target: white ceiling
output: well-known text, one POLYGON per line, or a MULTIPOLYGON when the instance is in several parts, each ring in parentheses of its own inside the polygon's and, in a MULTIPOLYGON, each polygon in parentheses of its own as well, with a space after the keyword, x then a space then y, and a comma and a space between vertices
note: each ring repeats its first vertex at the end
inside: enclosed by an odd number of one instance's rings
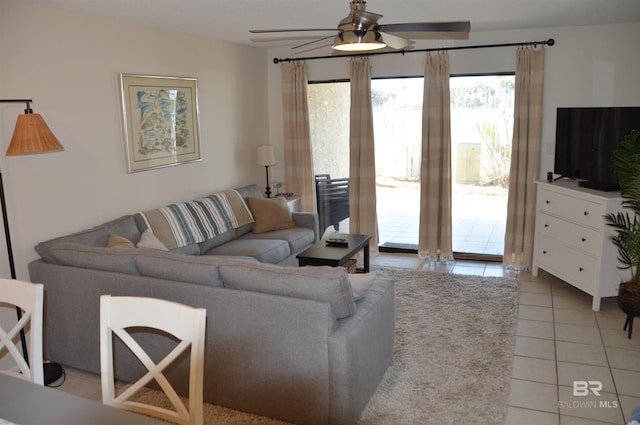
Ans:
MULTIPOLYGON (((109 0, 25 0, 30 2, 62 8, 81 13, 114 18, 149 26, 255 46, 267 47, 300 44, 300 38, 267 42, 254 40, 269 37, 250 34, 249 29, 311 28, 335 28, 340 20, 349 14, 349 0, 109 0)), ((471 31, 484 31, 636 22, 640 22, 640 0, 368 0, 367 10, 384 15, 380 24, 412 22, 471 21, 471 31)), ((303 33, 308 36, 316 39, 315 34, 303 33)), ((287 33, 279 36, 291 36, 295 34, 287 33)), ((324 36, 328 33, 317 33, 324 36)))

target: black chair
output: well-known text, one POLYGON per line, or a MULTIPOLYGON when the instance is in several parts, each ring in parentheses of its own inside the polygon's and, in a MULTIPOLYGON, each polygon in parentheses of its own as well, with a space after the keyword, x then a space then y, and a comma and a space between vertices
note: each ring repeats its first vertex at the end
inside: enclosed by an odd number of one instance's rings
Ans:
POLYGON ((332 225, 336 231, 339 231, 339 222, 349 217, 349 178, 343 178, 331 179, 330 174, 319 174, 315 176, 317 204, 319 218, 320 232, 323 233, 328 227, 332 225))

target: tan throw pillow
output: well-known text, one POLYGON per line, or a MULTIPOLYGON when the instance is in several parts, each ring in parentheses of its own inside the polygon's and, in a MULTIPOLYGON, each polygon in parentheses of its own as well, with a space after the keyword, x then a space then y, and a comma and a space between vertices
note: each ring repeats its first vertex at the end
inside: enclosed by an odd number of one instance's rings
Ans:
POLYGON ((131 249, 135 248, 134 244, 126 238, 114 234, 110 234, 107 245, 108 248, 123 249, 131 249))
POLYGON ((138 248, 147 248, 156 249, 164 251, 168 251, 167 247, 147 228, 142 234, 140 240, 137 245, 138 248))
POLYGON ((286 199, 282 197, 270 198, 254 198, 248 197, 247 202, 255 221, 254 226, 254 233, 263 233, 271 231, 297 227, 292 219, 291 212, 286 199))

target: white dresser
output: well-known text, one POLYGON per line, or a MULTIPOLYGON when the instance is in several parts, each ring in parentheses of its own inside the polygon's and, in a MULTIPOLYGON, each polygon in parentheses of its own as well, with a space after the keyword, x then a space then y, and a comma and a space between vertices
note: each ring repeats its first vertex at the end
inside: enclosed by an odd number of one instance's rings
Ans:
POLYGON ((618 269, 617 250, 609 238, 615 233, 612 228, 606 225, 603 216, 608 213, 620 211, 622 199, 619 192, 603 192, 579 187, 577 181, 561 180, 553 183, 538 181, 537 186, 536 217, 532 274, 537 277, 539 269, 543 269, 593 297, 592 307, 594 311, 599 311, 601 298, 616 296, 619 284, 624 280, 629 278, 627 271, 618 269))

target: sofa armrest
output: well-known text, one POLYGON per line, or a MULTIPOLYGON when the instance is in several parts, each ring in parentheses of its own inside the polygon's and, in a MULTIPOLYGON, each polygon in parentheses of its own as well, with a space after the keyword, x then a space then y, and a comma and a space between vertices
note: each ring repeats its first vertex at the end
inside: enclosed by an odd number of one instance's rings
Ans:
POLYGON ((330 424, 354 424, 376 390, 382 378, 393 359, 395 324, 395 287, 393 281, 377 278, 364 298, 357 302, 357 310, 353 316, 338 321, 338 327, 329 338, 330 381, 332 382, 330 398, 330 424))
POLYGON ((314 212, 292 212, 292 218, 295 224, 299 227, 309 228, 314 231, 315 238, 314 239, 314 243, 319 241, 321 236, 319 233, 319 221, 318 214, 314 212))

